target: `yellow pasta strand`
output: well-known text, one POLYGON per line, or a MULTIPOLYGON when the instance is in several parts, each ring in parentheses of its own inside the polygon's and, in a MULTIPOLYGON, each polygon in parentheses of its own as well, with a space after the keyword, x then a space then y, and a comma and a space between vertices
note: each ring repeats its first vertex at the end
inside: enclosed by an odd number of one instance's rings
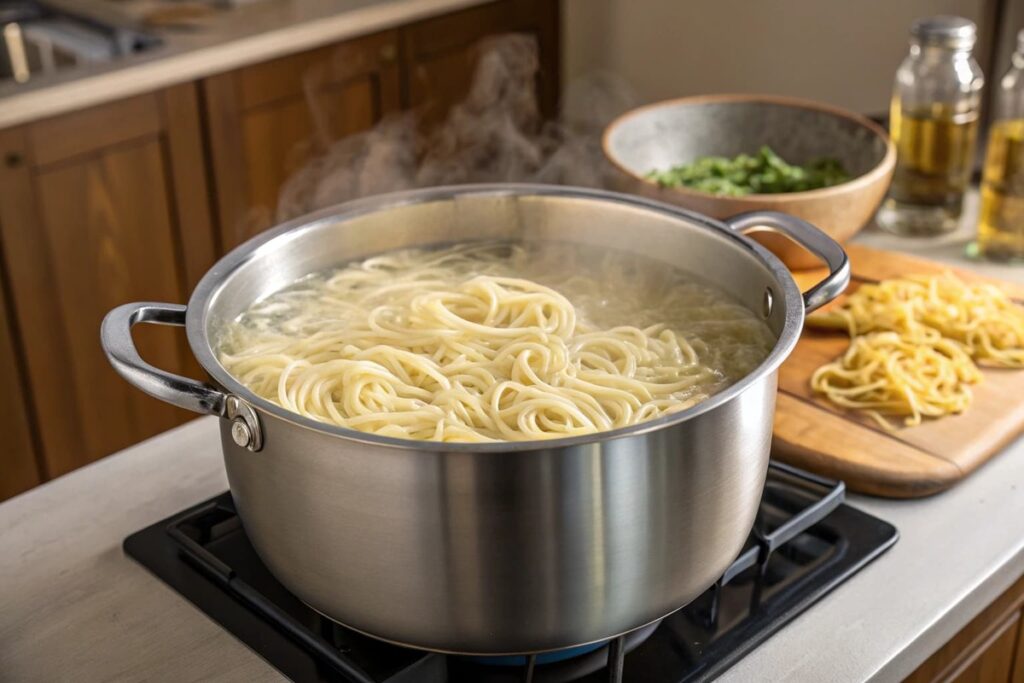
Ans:
POLYGON ((893 429, 892 423, 883 416, 905 416, 905 426, 918 426, 924 417, 938 417, 963 411, 970 403, 972 395, 968 385, 981 380, 981 374, 959 342, 944 338, 934 329, 924 328, 914 333, 874 332, 854 337, 848 349, 840 358, 817 369, 810 380, 812 388, 840 406, 864 411, 886 429, 893 429))
POLYGON ((807 321, 810 326, 847 330, 851 337, 876 330, 887 330, 916 335, 923 329, 933 329, 944 337, 960 342, 975 360, 985 365, 1016 368, 1024 367, 1024 308, 1017 305, 997 286, 985 283, 966 283, 950 271, 939 275, 915 275, 863 285, 847 298, 842 306, 810 315, 807 321))

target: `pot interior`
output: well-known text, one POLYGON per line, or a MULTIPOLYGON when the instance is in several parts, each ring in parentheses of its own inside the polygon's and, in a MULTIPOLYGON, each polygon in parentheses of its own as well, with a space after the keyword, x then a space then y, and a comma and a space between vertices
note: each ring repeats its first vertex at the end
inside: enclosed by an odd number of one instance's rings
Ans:
POLYGON ((263 234, 232 251, 210 271, 197 288, 189 305, 189 338, 200 361, 221 384, 226 373, 212 354, 220 328, 260 299, 313 272, 398 249, 446 245, 474 241, 568 242, 622 251, 666 262, 718 287, 758 315, 765 313, 766 296, 774 302, 764 319, 780 340, 776 348, 790 345, 802 320, 802 302, 795 284, 783 266, 767 252, 711 220, 692 213, 639 199, 605 192, 550 187, 505 185, 444 188, 371 198, 343 205, 299 220, 263 234))

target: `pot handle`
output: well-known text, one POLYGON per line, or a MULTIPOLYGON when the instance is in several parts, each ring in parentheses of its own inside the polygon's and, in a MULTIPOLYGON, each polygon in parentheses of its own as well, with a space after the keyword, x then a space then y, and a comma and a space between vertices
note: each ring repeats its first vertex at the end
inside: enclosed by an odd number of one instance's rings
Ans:
POLYGON ((801 219, 783 213, 770 211, 753 211, 734 216, 723 221, 733 231, 743 234, 755 232, 774 232, 788 237, 807 249, 826 263, 830 271, 826 278, 803 293, 805 311, 810 312, 830 302, 845 290, 850 280, 850 269, 848 257, 840 244, 811 224, 801 219))
POLYGON ((185 326, 187 308, 183 305, 151 302, 137 302, 122 305, 110 311, 104 318, 101 328, 101 344, 114 369, 128 382, 149 395, 179 407, 199 413, 227 417, 227 395, 208 384, 170 373, 149 364, 140 357, 131 335, 131 328, 138 323, 149 323, 179 326, 185 326))

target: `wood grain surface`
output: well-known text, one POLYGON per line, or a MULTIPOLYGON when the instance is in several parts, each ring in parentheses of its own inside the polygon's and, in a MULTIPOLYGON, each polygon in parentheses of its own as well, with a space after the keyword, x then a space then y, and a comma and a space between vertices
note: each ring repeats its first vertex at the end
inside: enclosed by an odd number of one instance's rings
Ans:
POLYGON ((977 616, 954 637, 917 668, 903 683, 986 683, 993 681, 1012 683, 1024 683, 1024 630, 1020 627, 1024 614, 1024 576, 977 616))
MULTIPOLYGON (((839 408, 812 392, 809 379, 816 368, 840 355, 850 343, 845 333, 807 329, 779 373, 779 393, 774 429, 773 454, 777 459, 845 481, 851 490, 882 496, 905 498, 930 495, 950 487, 994 455, 1024 429, 1024 370, 983 368, 984 381, 973 387, 974 401, 964 413, 888 432, 861 414, 839 408)), ((860 284, 915 273, 937 273, 949 269, 944 265, 902 254, 880 251, 857 245, 847 245, 854 278, 847 293, 853 292, 860 284)), ((822 278, 822 271, 804 271, 795 274, 798 283, 805 288, 822 278)), ((1001 282, 997 283, 1016 300, 1024 301, 1024 285, 1001 282)), ((992 281, 982 276, 952 269, 965 280, 992 281)))
POLYGON ((280 190, 285 181, 304 166, 312 154, 322 152, 339 139, 370 128, 386 116, 397 112, 400 104, 398 32, 387 31, 269 61, 205 79, 202 86, 222 251, 228 251, 273 224, 280 190))
MULTIPOLYGON (((39 480, 55 477, 190 419, 195 415, 157 401, 130 386, 113 371, 100 346, 98 331, 105 312, 129 300, 183 302, 199 277, 213 264, 215 247, 204 167, 196 85, 185 84, 154 93, 0 132, 0 252, 8 315, 17 352, 8 358, 17 362, 27 390, 9 394, 23 405, 5 412, 22 415, 38 456, 39 480)), ((202 376, 181 330, 146 326, 133 335, 144 358, 158 366, 187 376, 202 376)), ((0 477, 15 476, 13 455, 0 453, 0 477)), ((3 484, 0 497, 14 490, 3 484)))
POLYGON ((9 313, 4 269, 0 264, 0 389, 4 397, 3 408, 0 412, 0 433, 4 434, 5 446, 2 461, 0 461, 0 501, 38 485, 42 480, 35 439, 32 430, 33 425, 30 418, 28 399, 24 398, 27 386, 21 365, 21 355, 9 313))

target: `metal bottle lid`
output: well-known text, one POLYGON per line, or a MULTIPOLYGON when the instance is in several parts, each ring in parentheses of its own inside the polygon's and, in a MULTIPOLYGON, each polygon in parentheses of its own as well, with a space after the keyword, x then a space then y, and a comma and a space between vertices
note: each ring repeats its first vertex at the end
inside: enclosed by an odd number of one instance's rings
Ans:
POLYGON ((970 49, 975 44, 977 35, 976 26, 972 21, 961 17, 941 15, 916 20, 911 26, 910 35, 918 44, 956 49, 970 49))

